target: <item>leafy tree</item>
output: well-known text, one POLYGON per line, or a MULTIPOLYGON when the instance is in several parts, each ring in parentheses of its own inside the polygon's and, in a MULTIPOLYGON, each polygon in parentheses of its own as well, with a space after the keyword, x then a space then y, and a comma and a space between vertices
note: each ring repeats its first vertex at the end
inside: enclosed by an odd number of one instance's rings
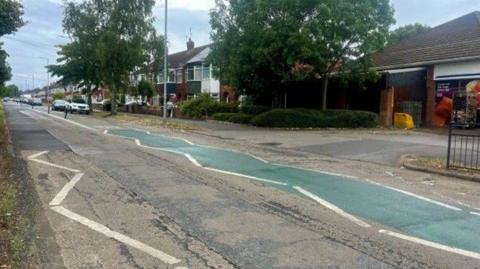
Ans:
POLYGON ((23 8, 22 4, 18 1, 14 0, 2 0, 0 3, 0 37, 9 34, 16 32, 16 30, 24 25, 24 22, 22 18, 23 12, 23 8))
POLYGON ((6 51, 2 49, 1 50, 1 45, 0 48, 0 85, 4 85, 5 82, 11 79, 11 69, 8 63, 7 62, 8 55, 6 51))
POLYGON ((225 82, 250 95, 257 96, 280 95, 291 81, 309 79, 323 79, 322 93, 323 99, 322 108, 326 110, 327 102, 328 79, 334 73, 339 76, 350 76, 353 71, 361 78, 368 78, 370 63, 369 54, 384 47, 387 42, 389 27, 394 23, 393 10, 388 0, 370 0, 366 1, 346 0, 249 0, 242 1, 230 0, 216 0, 217 7, 211 13, 212 38, 213 44, 210 59, 214 65, 220 67, 217 75, 225 82))
POLYGON ((64 31, 71 37, 72 42, 59 46, 57 64, 49 66, 48 69, 52 74, 61 78, 61 83, 64 87, 74 84, 83 87, 83 91, 88 97, 88 103, 90 108, 92 108, 92 92, 97 90, 101 85, 101 80, 99 66, 96 51, 98 44, 98 31, 96 27, 99 23, 98 18, 94 16, 92 6, 87 3, 83 3, 77 4, 73 2, 67 2, 65 6, 65 16, 63 22, 64 31))
POLYGON ((138 85, 138 92, 141 96, 143 101, 144 97, 150 98, 153 97, 154 89, 152 83, 146 80, 141 80, 138 85))
MULTIPOLYGON (((17 1, 13 0, 2 0, 0 3, 0 37, 9 34, 13 33, 19 28, 25 24, 22 18, 23 12, 23 7, 21 3, 17 1)), ((8 55, 1 47, 2 43, 0 43, 0 84, 3 85, 7 81, 11 79, 11 69, 7 62, 8 55)))
POLYGON ((157 35, 156 31, 152 31, 152 32, 148 39, 146 43, 146 67, 144 73, 149 75, 149 77, 153 78, 153 83, 158 83, 158 76, 163 72, 164 54, 164 35, 157 35))
MULTIPOLYGON (((99 18, 100 24, 100 31, 99 42, 97 48, 97 56, 99 61, 102 80, 112 93, 112 99, 116 100, 118 92, 127 87, 129 73, 144 64, 146 60, 144 50, 147 36, 152 32, 153 26, 152 8, 154 7, 155 0, 119 0, 115 1, 101 0, 92 0, 91 2, 95 8, 95 15, 99 18)), ((116 102, 112 102, 112 114, 116 114, 116 102)))
POLYGON ((18 87, 15 85, 12 84, 7 86, 1 85, 0 88, 0 97, 16 97, 20 96, 20 92, 18 87))
POLYGON ((53 99, 56 100, 63 100, 65 98, 65 94, 61 92, 57 92, 53 94, 53 99))
POLYGON ((430 26, 421 24, 420 23, 417 23, 413 24, 409 24, 398 28, 390 32, 389 40, 389 44, 394 44, 406 39, 414 36, 420 34, 424 33, 430 30, 431 28, 430 26))

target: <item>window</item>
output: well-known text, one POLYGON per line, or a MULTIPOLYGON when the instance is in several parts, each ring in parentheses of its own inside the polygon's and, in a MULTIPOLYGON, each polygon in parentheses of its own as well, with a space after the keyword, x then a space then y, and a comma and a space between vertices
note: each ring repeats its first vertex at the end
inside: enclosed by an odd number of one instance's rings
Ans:
MULTIPOLYGON (((168 81, 168 83, 175 83, 175 71, 173 70, 169 70, 168 81)), ((163 82, 164 84, 164 74, 162 71, 158 76, 158 83, 162 84, 163 82)))
POLYGON ((188 72, 187 77, 188 81, 194 81, 194 69, 193 67, 189 67, 187 70, 187 74, 188 72))
POLYGON ((210 66, 203 66, 203 73, 202 71, 203 75, 202 76, 204 80, 209 79, 210 79, 210 66))
POLYGON ((194 79, 195 81, 199 81, 202 80, 202 66, 195 66, 194 69, 194 79))
POLYGON ((176 71, 176 82, 179 84, 183 83, 183 71, 184 70, 180 69, 176 71))

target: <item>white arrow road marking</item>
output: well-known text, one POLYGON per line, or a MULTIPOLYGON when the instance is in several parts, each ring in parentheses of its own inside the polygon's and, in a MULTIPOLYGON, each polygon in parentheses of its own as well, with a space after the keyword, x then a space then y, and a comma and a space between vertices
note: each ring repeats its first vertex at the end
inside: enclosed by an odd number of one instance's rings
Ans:
POLYGON ((47 151, 43 151, 29 156, 28 159, 45 165, 70 171, 75 172, 75 176, 70 180, 54 198, 50 203, 51 209, 56 212, 91 229, 108 237, 116 240, 126 245, 130 246, 148 254, 158 259, 167 264, 172 265, 181 262, 180 260, 163 252, 120 233, 114 231, 103 225, 86 218, 67 209, 60 205, 64 200, 68 194, 82 178, 85 175, 78 170, 35 159, 38 157, 49 152, 47 151))
POLYGON ((478 212, 470 212, 471 216, 472 215, 480 216, 480 213, 478 212))
POLYGON ((476 259, 480 259, 480 254, 478 253, 465 250, 457 248, 447 246, 433 242, 405 235, 386 230, 379 230, 379 233, 385 234, 394 237, 422 245, 453 253, 457 254, 476 259))
POLYGON ((153 248, 141 242, 119 233, 114 231, 103 225, 95 222, 73 212, 61 206, 55 206, 50 209, 56 212, 89 228, 108 237, 116 240, 130 246, 146 253, 154 257, 159 259, 163 262, 172 265, 180 262, 180 260, 163 252, 153 248))
POLYGON ((295 189, 306 196, 317 202, 323 206, 331 210, 345 218, 348 219, 358 225, 362 227, 367 228, 371 227, 371 225, 357 218, 352 215, 347 213, 333 204, 327 201, 322 199, 314 194, 309 192, 302 188, 297 186, 292 187, 295 189))

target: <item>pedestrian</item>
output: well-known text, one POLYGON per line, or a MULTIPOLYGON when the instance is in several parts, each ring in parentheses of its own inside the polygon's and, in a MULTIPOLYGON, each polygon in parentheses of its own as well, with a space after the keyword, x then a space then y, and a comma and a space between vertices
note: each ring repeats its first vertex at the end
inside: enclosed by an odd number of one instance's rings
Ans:
POLYGON ((171 118, 173 118, 173 111, 174 105, 172 101, 170 99, 167 103, 166 107, 167 109, 167 114, 168 112, 167 116, 171 118))
POLYGON ((66 105, 65 107, 64 112, 64 119, 67 119, 68 110, 66 105))

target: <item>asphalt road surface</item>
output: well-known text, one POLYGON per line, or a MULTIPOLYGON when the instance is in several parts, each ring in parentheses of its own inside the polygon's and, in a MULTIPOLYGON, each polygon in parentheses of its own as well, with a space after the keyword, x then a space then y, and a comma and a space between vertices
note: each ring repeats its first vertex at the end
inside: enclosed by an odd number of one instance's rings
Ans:
MULTIPOLYGON (((330 172, 276 165, 278 153, 266 151, 261 157, 227 143, 183 132, 161 129, 145 131, 104 119, 75 115, 64 121, 61 113, 46 114, 45 109, 10 104, 5 106, 16 149, 29 163, 29 169, 53 232, 63 264, 67 268, 434 268, 480 268, 479 230, 480 218, 475 193, 463 193, 469 203, 455 204, 447 198, 421 192, 416 193, 375 181, 381 177, 371 172, 368 165, 357 164, 358 174, 348 170, 349 162, 336 161, 345 171, 330 172)), ((292 153, 297 162, 309 162, 292 153)), ((458 183, 475 190, 474 184, 458 183)))

